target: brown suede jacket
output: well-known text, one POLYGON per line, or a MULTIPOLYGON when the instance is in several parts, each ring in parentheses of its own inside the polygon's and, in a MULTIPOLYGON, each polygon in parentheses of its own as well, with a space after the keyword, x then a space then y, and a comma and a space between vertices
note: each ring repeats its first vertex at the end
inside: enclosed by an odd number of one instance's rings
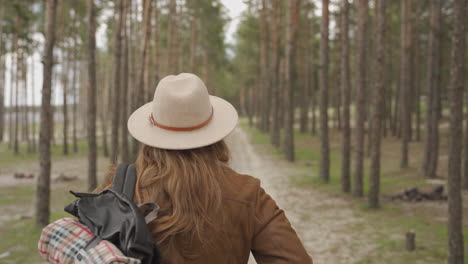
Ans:
MULTIPOLYGON (((260 180, 248 175, 239 174, 232 169, 226 168, 226 179, 223 185, 223 198, 224 202, 223 211, 225 218, 229 221, 223 221, 223 231, 229 237, 224 246, 222 241, 217 249, 203 251, 194 259, 186 259, 176 252, 171 255, 163 256, 164 263, 177 264, 189 263, 194 264, 247 264, 251 251, 258 264, 312 264, 312 260, 287 218, 283 210, 278 207, 276 203, 265 191, 260 185, 260 180)), ((202 249, 201 245, 193 245, 193 243, 184 243, 180 250, 202 249)), ((219 235, 211 233, 206 235, 215 237, 219 235)), ((107 177, 106 182, 110 183, 111 179, 107 177)))

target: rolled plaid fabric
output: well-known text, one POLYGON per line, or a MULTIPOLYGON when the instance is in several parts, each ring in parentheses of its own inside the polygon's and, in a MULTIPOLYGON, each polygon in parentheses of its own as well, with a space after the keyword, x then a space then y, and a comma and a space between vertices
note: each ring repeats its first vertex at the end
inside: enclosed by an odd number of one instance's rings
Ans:
POLYGON ((97 264, 116 263, 141 264, 140 260, 124 256, 122 252, 114 245, 110 242, 105 240, 101 241, 94 247, 86 251, 83 250, 88 243, 94 238, 94 234, 85 226, 75 219, 71 218, 62 218, 45 227, 41 234, 38 245, 38 249, 43 258, 50 263, 65 264, 79 263, 80 264, 97 264), (76 259, 78 252, 80 257, 76 259))

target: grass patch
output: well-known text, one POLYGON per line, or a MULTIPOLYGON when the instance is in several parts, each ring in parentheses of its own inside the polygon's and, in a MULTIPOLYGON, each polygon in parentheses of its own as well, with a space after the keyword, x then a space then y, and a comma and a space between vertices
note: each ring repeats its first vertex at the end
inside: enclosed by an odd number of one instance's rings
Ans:
MULTIPOLYGON (((37 160, 38 156, 38 152, 28 152, 27 145, 25 144, 19 144, 19 153, 14 155, 13 149, 8 149, 8 143, 0 143, 0 164, 12 164, 10 163, 29 161, 37 160)), ((77 141, 78 148, 78 152, 74 153, 72 144, 70 144, 68 149, 69 153, 67 156, 63 155, 63 144, 55 144, 51 145, 51 149, 52 157, 57 158, 71 158, 79 156, 87 155, 88 146, 87 141, 77 141)))

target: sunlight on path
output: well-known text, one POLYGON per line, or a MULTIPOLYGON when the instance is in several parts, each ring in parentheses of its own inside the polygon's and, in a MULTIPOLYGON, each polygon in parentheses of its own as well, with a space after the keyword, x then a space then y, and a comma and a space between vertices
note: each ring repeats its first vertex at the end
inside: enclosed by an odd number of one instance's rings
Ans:
MULTIPOLYGON (((285 210, 286 214, 315 263, 321 264, 330 263, 356 263, 375 248, 369 241, 369 232, 365 230, 357 230, 352 227, 366 221, 354 215, 348 202, 310 189, 301 189, 290 185, 288 176, 307 172, 303 170, 293 168, 287 162, 274 159, 267 156, 260 156, 249 142, 247 133, 238 127, 226 140, 232 152, 232 160, 231 165, 237 172, 251 175, 260 179, 263 187, 276 201, 280 207, 285 210)), ((249 263, 255 263, 252 256, 249 263)))

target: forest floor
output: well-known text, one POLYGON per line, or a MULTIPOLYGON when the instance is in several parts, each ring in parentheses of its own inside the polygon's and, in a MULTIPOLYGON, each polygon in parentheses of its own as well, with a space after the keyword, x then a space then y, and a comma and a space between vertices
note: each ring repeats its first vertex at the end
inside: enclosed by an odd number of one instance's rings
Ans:
MULTIPOLYGON (((284 161, 279 151, 268 144, 268 137, 259 133, 255 130, 244 126, 235 130, 227 140, 232 152, 232 167, 241 173, 246 173, 261 179, 262 185, 284 211, 316 264, 362 263, 444 263, 447 255, 446 224, 446 202, 426 202, 412 203, 383 201, 382 210, 371 210, 367 208, 365 200, 353 198, 349 195, 340 193, 339 178, 339 135, 331 135, 332 167, 330 184, 321 184, 317 177, 319 152, 318 137, 298 134, 295 136, 297 160, 294 164, 284 161), (412 229, 416 232, 416 250, 410 253, 405 251, 405 232, 412 229)), ((0 239, 0 263, 43 263, 36 249, 40 230, 34 227, 34 223, 32 218, 34 205, 35 180, 18 180, 13 178, 13 173, 38 173, 37 158, 32 154, 11 155, 5 144, 0 144, 0 239)), ((70 176, 79 176, 78 180, 71 182, 52 183, 52 220, 65 216, 63 206, 74 199, 67 190, 86 190, 85 178, 87 165, 86 144, 82 141, 79 153, 66 156, 61 155, 61 145, 55 145, 53 151, 52 180, 63 174, 70 176)), ((385 147, 382 184, 383 196, 408 187, 429 187, 434 184, 416 176, 417 169, 397 170, 398 162, 389 149, 398 149, 391 140, 383 141, 385 147)), ((98 163, 99 175, 103 176, 109 164, 107 158, 100 157, 98 163)), ((468 237, 468 193, 464 192, 465 218, 465 237, 468 237)), ((417 146, 412 149, 412 153, 417 151, 417 146)), ((443 182, 440 178, 436 183, 443 182)))
MULTIPOLYGON (((400 192, 404 189, 414 187, 429 189, 437 185, 445 185, 446 158, 447 146, 446 135, 442 131, 440 153, 439 178, 431 180, 424 179, 419 173, 423 144, 419 142, 411 142, 410 168, 399 169, 400 148, 401 144, 397 139, 389 137, 384 139, 382 143, 381 208, 377 210, 368 209, 366 198, 354 198, 349 194, 342 194, 340 185, 341 159, 341 134, 336 130, 330 129, 331 170, 329 184, 323 184, 319 178, 320 141, 319 137, 294 131, 296 160, 293 164, 285 161, 281 152, 270 145, 268 136, 253 128, 249 128, 244 119, 241 123, 242 130, 237 130, 233 134, 236 144, 232 144, 233 158, 233 166, 242 172, 249 173, 261 179, 266 189, 283 209, 316 263, 446 263, 447 253, 447 201, 406 202, 400 201, 390 201, 384 197, 400 192), (416 234, 416 250, 408 253, 405 248, 405 233, 410 230, 414 230, 416 234)), ((464 191, 464 237, 468 238, 468 191, 464 191)), ((367 174, 364 180, 364 187, 366 194, 368 189, 367 174)), ((365 159, 365 168, 369 167, 369 160, 365 159)), ((468 243, 465 243, 466 252, 468 252, 468 243)))

